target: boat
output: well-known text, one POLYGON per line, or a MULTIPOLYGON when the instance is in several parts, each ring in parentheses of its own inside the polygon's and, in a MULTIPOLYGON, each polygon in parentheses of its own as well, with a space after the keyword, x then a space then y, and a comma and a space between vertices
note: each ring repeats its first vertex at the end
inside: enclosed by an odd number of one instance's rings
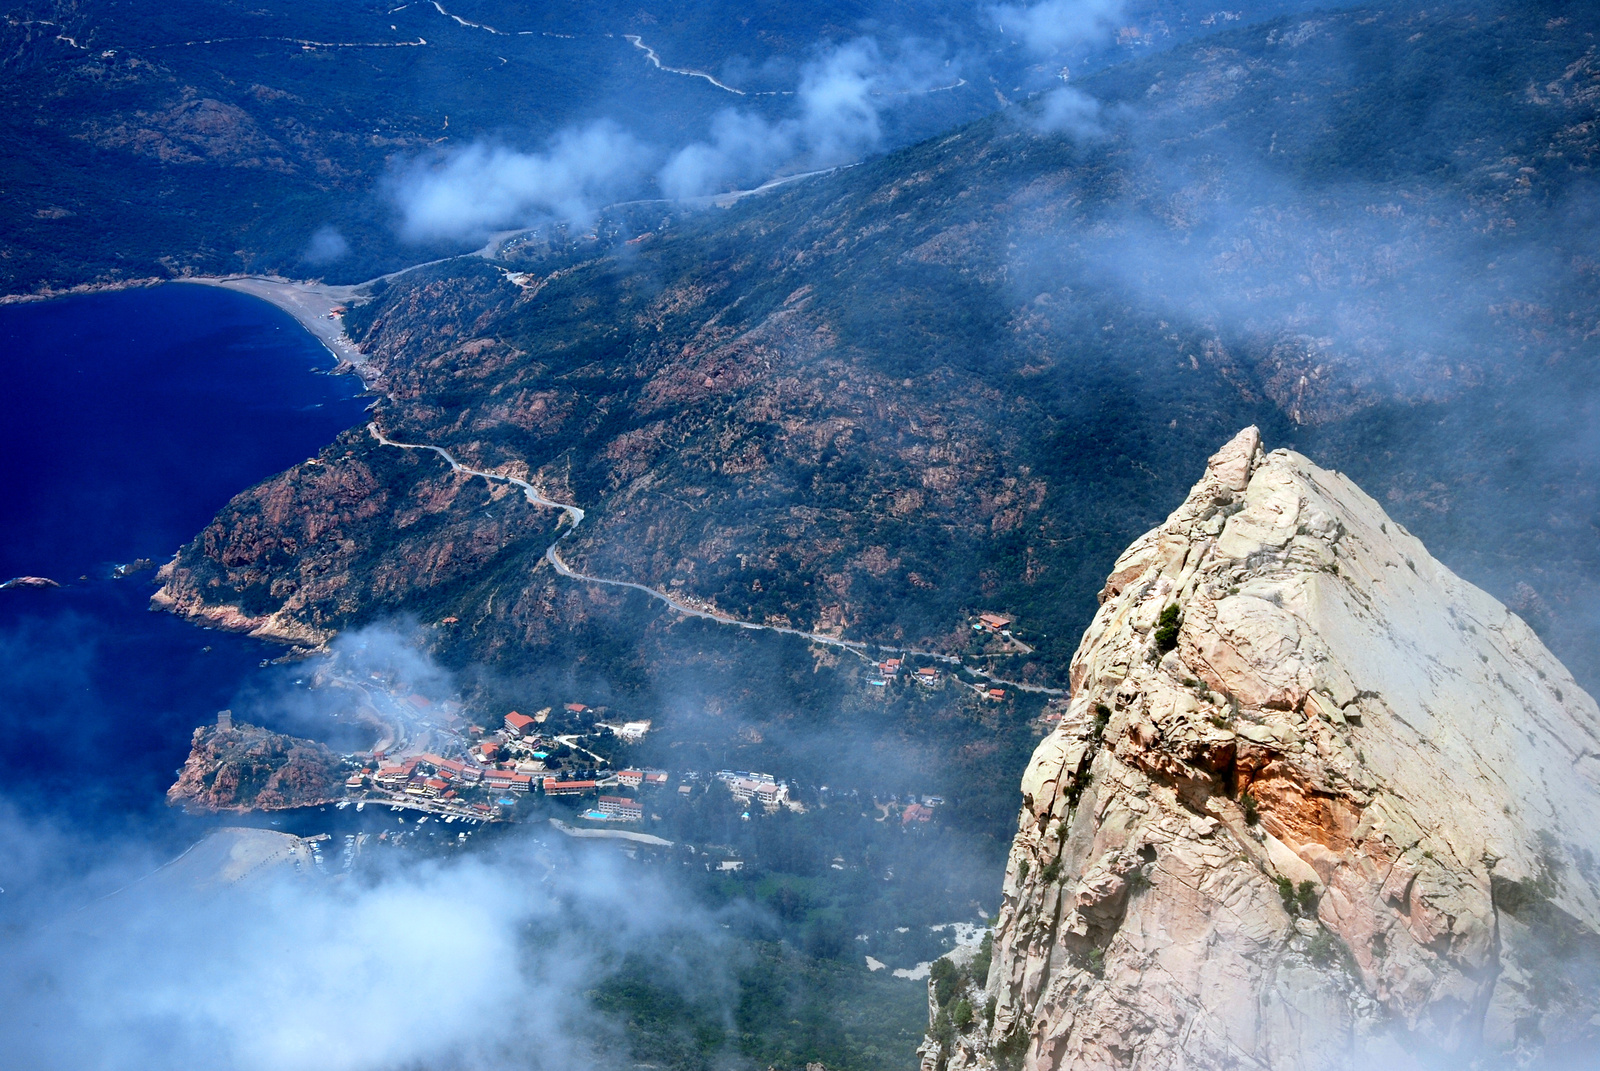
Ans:
POLYGON ((357 802, 356 807, 357 813, 363 810, 366 801, 365 800, 357 802))

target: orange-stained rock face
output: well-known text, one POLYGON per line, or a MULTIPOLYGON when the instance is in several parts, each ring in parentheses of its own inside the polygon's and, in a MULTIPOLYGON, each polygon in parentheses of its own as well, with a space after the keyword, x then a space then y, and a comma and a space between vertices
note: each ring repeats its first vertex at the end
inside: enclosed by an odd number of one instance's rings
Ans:
POLYGON ((994 998, 994 1023, 923 1049, 925 1071, 1021 1065, 1027 1071, 1093 1071, 1121 1067, 1324 1069, 1415 1068, 1468 1058, 1537 1060, 1547 1044, 1582 1047, 1600 1042, 1600 869, 1589 863, 1600 850, 1600 788, 1570 757, 1600 752, 1600 711, 1526 627, 1491 598, 1452 575, 1349 481, 1287 451, 1264 454, 1252 428, 1220 450, 1185 503, 1119 558, 1072 665, 1073 698, 1058 728, 1039 745, 1022 783, 1024 809, 1012 850, 986 991, 971 994, 972 1005, 994 998), (1178 635, 1158 640, 1161 614, 1180 607, 1178 635))
POLYGON ((1269 760, 1263 769, 1248 779, 1242 776, 1238 780, 1238 791, 1249 793, 1256 802, 1262 828, 1291 845, 1314 844, 1341 855, 1353 849, 1352 838, 1360 820, 1361 810, 1358 804, 1343 795, 1319 793, 1298 779, 1293 768, 1281 762, 1269 760))

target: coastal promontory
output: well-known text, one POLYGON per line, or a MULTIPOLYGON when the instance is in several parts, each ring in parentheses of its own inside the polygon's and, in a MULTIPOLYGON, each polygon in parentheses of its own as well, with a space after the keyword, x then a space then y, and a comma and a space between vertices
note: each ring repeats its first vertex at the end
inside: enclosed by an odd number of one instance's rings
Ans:
POLYGON ((344 771, 341 759, 322 744, 219 717, 219 724, 203 726, 194 730, 190 753, 175 784, 166 793, 169 804, 200 812, 275 810, 322 804, 343 796, 344 771))

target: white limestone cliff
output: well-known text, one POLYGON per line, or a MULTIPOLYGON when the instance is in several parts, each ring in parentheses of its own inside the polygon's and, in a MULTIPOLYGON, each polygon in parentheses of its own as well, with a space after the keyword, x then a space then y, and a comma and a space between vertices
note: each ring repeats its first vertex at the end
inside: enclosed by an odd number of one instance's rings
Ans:
POLYGON ((1600 1031, 1600 862, 1600 719, 1594 702, 1524 623, 1485 593, 1451 573, 1351 481, 1287 450, 1264 454, 1254 427, 1225 445, 1180 508, 1118 558, 1072 666, 1072 703, 1060 726, 1040 744, 1023 778, 1021 824, 1011 852, 988 978, 973 979, 967 1005, 982 1009, 965 1031, 936 1019, 923 1067, 1056 1069, 1149 1068, 1333 1069, 1487 1065, 1592 1058, 1600 1031), (1162 640, 1161 615, 1176 606, 1179 626, 1162 640))

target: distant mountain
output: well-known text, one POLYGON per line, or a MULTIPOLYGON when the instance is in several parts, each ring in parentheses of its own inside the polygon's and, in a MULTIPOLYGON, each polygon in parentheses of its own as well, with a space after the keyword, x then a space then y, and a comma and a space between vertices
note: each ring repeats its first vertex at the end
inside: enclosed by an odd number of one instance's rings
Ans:
MULTIPOLYGON (((1103 72, 1081 85, 1087 99, 1047 97, 865 165, 696 216, 636 208, 601 226, 620 237, 438 266, 400 278, 348 317, 377 379, 377 421, 394 439, 447 446, 471 466, 530 475, 551 496, 590 511, 563 554, 578 570, 683 593, 740 618, 958 653, 969 648, 969 616, 990 609, 1015 615, 1036 654, 1004 663, 1019 679, 1060 680, 1107 561, 1181 498, 1187 473, 1228 429, 1246 422, 1356 476, 1459 570, 1512 603, 1591 681, 1594 632, 1596 475, 1588 453, 1597 311, 1591 185, 1600 72, 1591 67, 1595 13, 1576 4, 1496 10, 1474 6, 1364 9, 1249 27, 1103 72)), ((241 496, 179 560, 170 593, 324 629, 399 610, 477 622, 459 641, 482 656, 551 642, 554 604, 591 595, 541 566, 546 531, 521 534, 442 468, 353 432, 314 464, 241 496), (371 486, 320 540, 290 539, 264 515, 314 517, 330 508, 321 488, 371 486), (400 554, 376 586, 353 563, 400 554)))
MULTIPOLYGON (((133 5, 106 0, 22 0, 0 25, 0 293, 189 273, 274 272, 352 282, 482 244, 454 235, 409 243, 398 232, 391 180, 406 165, 482 141, 537 152, 556 134, 602 120, 640 142, 646 160, 623 181, 589 193, 619 199, 661 196, 652 175, 668 153, 707 136, 713 116, 729 107, 765 121, 794 116, 803 68, 834 47, 869 38, 875 47, 861 73, 875 130, 851 151, 873 153, 919 140, 1058 80, 1063 65, 1079 73, 1237 21, 1251 21, 1303 3, 1298 0, 1250 0, 1221 13, 1179 0, 1137 0, 1121 8, 1122 34, 1105 27, 1048 55, 1031 53, 978 3, 839 0, 821 4, 706 4, 663 1, 529 4, 501 0, 335 4, 268 0, 245 7, 195 0, 133 5)), ((765 167, 800 166, 779 153, 765 167)))

